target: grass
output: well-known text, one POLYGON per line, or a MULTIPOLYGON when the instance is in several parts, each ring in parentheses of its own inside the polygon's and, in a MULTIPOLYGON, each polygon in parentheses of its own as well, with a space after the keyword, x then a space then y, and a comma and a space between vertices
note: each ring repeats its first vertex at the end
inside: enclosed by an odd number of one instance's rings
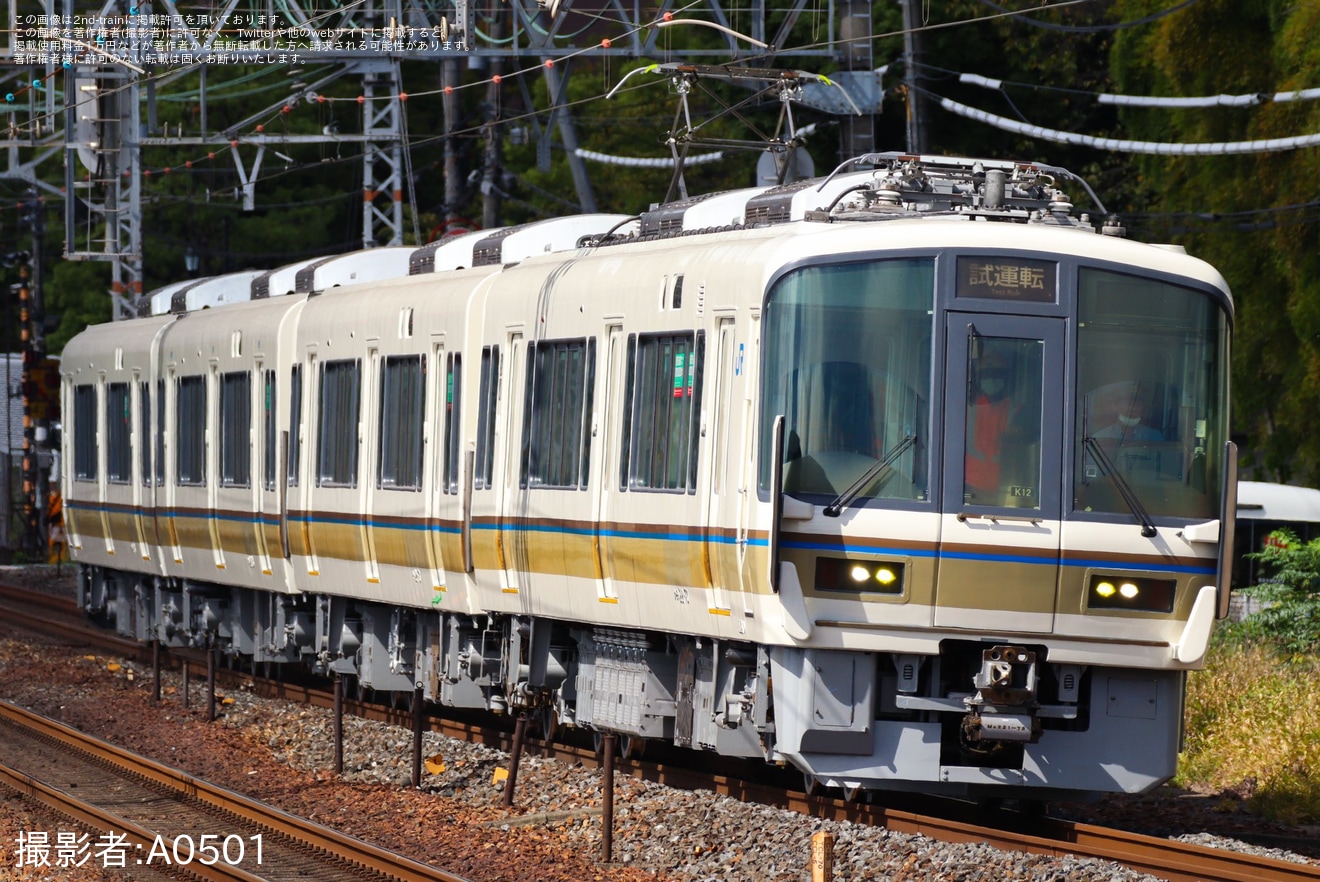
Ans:
POLYGON ((1250 809, 1269 819, 1292 824, 1320 824, 1320 713, 1320 656, 1283 659, 1267 645, 1235 639, 1231 631, 1213 643, 1205 669, 1189 674, 1184 747, 1175 784, 1193 790, 1233 790, 1246 798, 1250 809))

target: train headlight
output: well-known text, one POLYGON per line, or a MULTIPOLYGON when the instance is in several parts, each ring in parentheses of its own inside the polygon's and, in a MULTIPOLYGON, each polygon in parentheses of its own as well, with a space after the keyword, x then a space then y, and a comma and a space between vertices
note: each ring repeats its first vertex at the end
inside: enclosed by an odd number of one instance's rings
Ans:
POLYGON ((889 561, 853 560, 824 557, 818 557, 816 562, 815 587, 818 591, 856 594, 861 593, 896 595, 903 594, 904 564, 889 561))
POLYGON ((1125 610, 1168 613, 1173 611, 1176 589, 1176 580, 1152 578, 1119 578, 1112 576, 1095 576, 1091 578, 1086 606, 1094 610, 1125 610))

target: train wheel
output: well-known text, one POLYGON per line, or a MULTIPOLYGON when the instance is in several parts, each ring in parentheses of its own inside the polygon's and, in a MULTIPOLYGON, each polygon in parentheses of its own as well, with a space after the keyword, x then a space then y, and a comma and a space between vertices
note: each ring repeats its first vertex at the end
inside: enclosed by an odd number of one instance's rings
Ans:
POLYGON ((804 794, 808 797, 814 797, 820 795, 822 789, 819 781, 813 774, 803 772, 804 794))
POLYGON ((593 744, 593 750, 597 757, 603 757, 604 733, 598 730, 594 730, 592 734, 593 744))
POLYGON ((619 755, 625 759, 636 759, 641 757, 645 751, 647 740, 639 736, 625 735, 619 735, 619 755))
POLYGON ((543 740, 547 743, 553 743, 559 733, 559 722, 557 712, 553 706, 543 706, 539 711, 537 718, 538 729, 543 740))

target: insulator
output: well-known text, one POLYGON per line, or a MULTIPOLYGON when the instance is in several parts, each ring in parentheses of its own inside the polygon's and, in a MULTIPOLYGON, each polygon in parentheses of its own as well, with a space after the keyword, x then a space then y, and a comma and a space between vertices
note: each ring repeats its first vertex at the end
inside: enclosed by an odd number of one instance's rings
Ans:
POLYGON ((1120 219, 1114 216, 1106 217, 1101 230, 1102 235, 1118 238, 1126 238, 1126 227, 1121 223, 1120 219))
POLYGON ((989 209, 995 209, 1002 207, 1006 186, 1006 174, 1003 170, 993 169, 986 173, 983 206, 989 209))

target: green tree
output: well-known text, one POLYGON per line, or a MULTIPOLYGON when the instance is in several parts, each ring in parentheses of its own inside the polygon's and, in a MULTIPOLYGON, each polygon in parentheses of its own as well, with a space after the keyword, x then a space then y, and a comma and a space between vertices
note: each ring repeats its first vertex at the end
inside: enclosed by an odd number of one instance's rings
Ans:
MULTIPOLYGON (((1236 302, 1233 400, 1235 429, 1244 439, 1244 476, 1320 483, 1320 438, 1310 428, 1320 400, 1320 236, 1316 224, 1317 206, 1296 208, 1314 197, 1320 155, 1312 149, 1238 155, 1140 158, 1136 164, 1145 185, 1146 233, 1177 242, 1214 264, 1231 284, 1236 302)), ((1117 92, 1180 96, 1277 92, 1312 87, 1320 80, 1320 49, 1312 37, 1320 22, 1317 4, 1204 0, 1147 27, 1123 32, 1116 40, 1110 58, 1117 92)), ((1268 103, 1256 108, 1130 109, 1120 116, 1130 137, 1173 142, 1217 142, 1288 137, 1320 130, 1320 110, 1314 102, 1268 103)), ((1165 5, 1157 0, 1124 0, 1116 6, 1123 18, 1137 18, 1165 5)))
POLYGON ((111 299, 108 294, 111 274, 109 264, 101 262, 59 261, 52 264, 46 275, 44 289, 46 313, 51 316, 59 315, 58 325, 46 334, 46 351, 51 354, 59 354, 67 341, 89 325, 109 321, 111 317, 111 299))
POLYGON ((1249 555, 1260 562, 1268 574, 1267 580, 1246 590, 1247 595, 1260 601, 1262 607, 1246 620, 1249 631, 1276 645, 1290 656, 1299 657, 1315 653, 1320 646, 1320 537, 1302 544, 1291 530, 1283 529, 1271 534, 1262 551, 1249 555))

